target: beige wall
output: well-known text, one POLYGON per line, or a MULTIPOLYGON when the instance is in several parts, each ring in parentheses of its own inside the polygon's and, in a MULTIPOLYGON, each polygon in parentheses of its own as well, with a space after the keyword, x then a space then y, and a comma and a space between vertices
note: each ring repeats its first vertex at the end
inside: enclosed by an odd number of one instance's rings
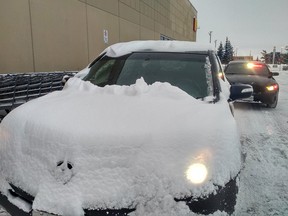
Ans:
POLYGON ((31 29, 29 11, 29 0, 18 0, 15 6, 16 1, 6 0, 1 0, 0 5, 0 73, 19 71, 33 71, 33 53, 31 33, 31 29))
POLYGON ((0 0, 0 73, 6 73, 73 70, 80 70, 96 57, 103 49, 112 44, 122 41, 154 39, 159 40, 161 35, 174 39, 196 41, 196 33, 192 28, 193 17, 197 17, 197 12, 188 0, 77 0, 0 0), (108 34, 108 42, 104 40, 104 29, 108 34))

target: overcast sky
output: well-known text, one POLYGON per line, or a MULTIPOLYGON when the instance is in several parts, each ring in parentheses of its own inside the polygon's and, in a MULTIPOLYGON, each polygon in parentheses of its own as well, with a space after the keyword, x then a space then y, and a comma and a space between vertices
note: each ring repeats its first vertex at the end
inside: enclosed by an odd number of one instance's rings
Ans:
POLYGON ((276 51, 280 52, 281 50, 284 52, 284 47, 288 45, 288 0, 190 0, 191 2, 198 12, 198 24, 197 41, 204 43, 209 42, 209 36, 208 32, 212 30, 212 42, 215 47, 215 40, 217 40, 217 49, 221 40, 224 46, 227 35, 235 51, 237 50, 237 55, 248 55, 251 53, 256 58, 257 56, 261 57, 260 51, 265 50, 268 52, 272 52, 275 45, 276 47, 276 51))

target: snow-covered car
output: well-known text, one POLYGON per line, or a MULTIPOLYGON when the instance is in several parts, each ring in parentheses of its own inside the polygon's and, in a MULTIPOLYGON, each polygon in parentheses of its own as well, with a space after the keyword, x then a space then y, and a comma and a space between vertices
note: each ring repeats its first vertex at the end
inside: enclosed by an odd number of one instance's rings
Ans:
POLYGON ((33 100, 15 109, 4 118, 0 126, 0 203, 12 216, 43 215, 87 216, 100 215, 153 215, 157 216, 207 214, 222 210, 232 215, 236 201, 238 187, 238 175, 241 169, 241 150, 238 132, 232 113, 232 104, 228 101, 251 96, 252 87, 247 85, 230 85, 227 81, 213 47, 201 45, 193 42, 173 41, 134 41, 112 45, 104 50, 102 54, 85 69, 66 82, 64 89, 33 100))

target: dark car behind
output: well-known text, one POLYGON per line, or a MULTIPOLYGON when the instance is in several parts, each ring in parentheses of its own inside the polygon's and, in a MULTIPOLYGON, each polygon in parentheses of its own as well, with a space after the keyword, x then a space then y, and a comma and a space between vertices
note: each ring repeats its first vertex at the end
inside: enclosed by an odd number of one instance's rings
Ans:
POLYGON ((273 76, 279 75, 280 74, 275 72, 273 73, 271 72, 266 64, 261 62, 251 61, 232 61, 226 66, 225 71, 226 76, 230 84, 240 83, 245 84, 250 84, 253 88, 254 93, 251 101, 264 103, 268 108, 273 108, 277 107, 279 90, 279 85, 276 81, 273 76))

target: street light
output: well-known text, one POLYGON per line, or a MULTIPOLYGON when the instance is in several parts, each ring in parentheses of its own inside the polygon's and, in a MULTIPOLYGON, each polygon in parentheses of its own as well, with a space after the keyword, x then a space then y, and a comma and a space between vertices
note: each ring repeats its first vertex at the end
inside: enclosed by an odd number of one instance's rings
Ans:
POLYGON ((237 56, 238 48, 237 46, 235 49, 235 53, 234 51, 235 55, 236 56, 237 56))
POLYGON ((273 48, 273 52, 272 63, 274 66, 275 61, 275 57, 276 47, 275 46, 273 48))
POLYGON ((281 65, 282 67, 283 61, 283 53, 282 55, 284 47, 281 47, 280 52, 280 63, 279 61, 280 70, 282 70, 281 65))
POLYGON ((209 31, 208 33, 209 35, 209 39, 210 37, 209 42, 211 43, 212 32, 214 31, 209 31))

